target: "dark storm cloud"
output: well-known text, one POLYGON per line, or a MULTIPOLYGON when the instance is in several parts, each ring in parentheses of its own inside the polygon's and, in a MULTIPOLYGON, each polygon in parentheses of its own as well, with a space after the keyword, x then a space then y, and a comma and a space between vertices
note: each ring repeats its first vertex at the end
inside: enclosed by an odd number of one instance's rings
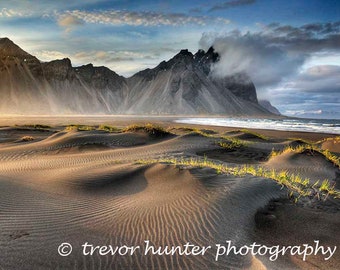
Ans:
MULTIPOLYGON (((220 62, 213 67, 216 76, 221 76, 243 71, 247 72, 253 79, 257 87, 262 88, 270 87, 276 85, 283 79, 296 75, 298 71, 309 57, 314 53, 325 51, 340 52, 340 22, 322 23, 309 24, 298 27, 289 26, 289 25, 272 24, 263 27, 262 31, 258 32, 248 32, 243 34, 239 31, 235 30, 224 35, 217 35, 214 33, 204 33, 200 41, 200 46, 205 49, 212 45, 221 56, 220 62)), ((322 72, 326 72, 328 68, 324 67, 322 72)), ((333 72, 335 72, 334 68, 328 67, 333 72)), ((323 74, 323 77, 329 77, 328 74, 323 74)))
POLYGON ((321 93, 324 95, 325 93, 337 95, 340 102, 340 66, 330 65, 320 65, 318 66, 314 66, 299 74, 295 79, 295 80, 285 87, 288 89, 298 90, 299 92, 312 93, 321 93))
POLYGON ((235 0, 233 1, 229 1, 221 3, 214 5, 211 9, 210 7, 209 11, 223 10, 237 7, 242 6, 254 4, 257 1, 253 0, 235 0))
POLYGON ((283 114, 289 115, 338 118, 334 112, 340 112, 340 65, 321 65, 316 59, 323 55, 340 55, 340 21, 332 23, 320 23, 308 24, 297 27, 275 23, 262 27, 261 31, 242 33, 237 30, 221 35, 210 33, 203 34, 199 44, 204 50, 212 45, 220 55, 221 59, 218 63, 212 66, 212 75, 221 77, 238 72, 247 72, 255 84, 259 98, 269 99, 283 114), (313 57, 314 61, 310 62, 313 57))
POLYGON ((239 72, 245 72, 249 74, 254 82, 257 88, 262 89, 279 83, 284 77, 288 77, 297 73, 298 69, 302 66, 306 59, 305 55, 295 54, 290 55, 289 53, 280 46, 275 46, 260 35, 248 33, 244 35, 235 31, 225 36, 216 36, 209 34, 203 35, 200 44, 205 49, 212 45, 221 57, 219 62, 212 67, 213 75, 221 77, 239 72))
POLYGON ((289 35, 295 36, 301 38, 307 36, 311 37, 317 35, 337 34, 339 32, 340 26, 340 22, 330 22, 326 23, 314 23, 303 25, 300 27, 294 27, 290 25, 282 25, 278 23, 271 23, 263 28, 272 31, 273 36, 274 34, 279 35, 283 33, 289 35))
POLYGON ((301 117, 324 118, 330 118, 339 119, 340 103, 340 98, 337 98, 334 94, 330 93, 316 94, 318 93, 309 93, 292 91, 288 91, 285 88, 285 92, 280 92, 280 95, 271 97, 271 102, 280 108, 280 112, 286 115, 301 117))
POLYGON ((272 43, 274 45, 278 45, 286 47, 286 49, 301 52, 307 53, 311 53, 316 51, 327 50, 339 50, 340 38, 340 22, 335 22, 331 23, 321 23, 307 24, 300 27, 295 27, 288 25, 281 25, 276 23, 265 26, 262 32, 256 33, 268 42, 272 43))

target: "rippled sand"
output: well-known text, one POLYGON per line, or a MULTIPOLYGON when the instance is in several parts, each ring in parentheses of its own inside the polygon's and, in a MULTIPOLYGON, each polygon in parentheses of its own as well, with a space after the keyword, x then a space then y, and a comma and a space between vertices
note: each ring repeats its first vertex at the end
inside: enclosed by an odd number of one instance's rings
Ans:
POLYGON ((236 152, 221 152, 215 137, 206 137, 196 133, 182 132, 159 138, 143 132, 111 133, 100 131, 65 131, 61 126, 40 130, 24 127, 0 127, 0 268, 7 269, 338 269, 339 257, 324 263, 322 258, 313 258, 306 263, 297 257, 285 257, 272 263, 265 256, 223 256, 216 262, 214 249, 208 250, 204 256, 158 255, 142 255, 139 251, 132 256, 106 255, 83 256, 81 245, 87 242, 95 245, 130 246, 145 246, 146 239, 155 246, 182 246, 189 243, 200 246, 214 245, 230 240, 237 246, 257 242, 263 244, 296 244, 300 240, 308 243, 319 237, 325 245, 337 245, 340 239, 338 230, 340 223, 339 204, 336 200, 318 210, 295 204, 287 199, 287 191, 272 180, 250 176, 242 177, 220 174, 209 168, 193 168, 160 163, 141 164, 140 160, 170 157, 201 157, 205 155, 208 159, 224 162, 234 166, 247 163, 260 164, 269 168, 284 169, 315 179, 329 178, 337 183, 339 170, 320 156, 283 155, 268 160, 272 148, 280 149, 292 142, 285 138, 266 141, 248 138, 253 144, 236 152), (58 256, 57 249, 62 242, 72 243, 73 251, 69 257, 58 256), (21 141, 22 136, 33 136, 33 141, 21 141))

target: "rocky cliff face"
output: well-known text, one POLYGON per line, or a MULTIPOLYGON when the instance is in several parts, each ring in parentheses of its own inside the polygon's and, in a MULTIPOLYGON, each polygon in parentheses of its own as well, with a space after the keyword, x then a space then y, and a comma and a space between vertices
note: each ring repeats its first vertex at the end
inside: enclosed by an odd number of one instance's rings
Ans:
POLYGON ((230 76, 218 77, 211 74, 211 65, 219 61, 220 57, 214 50, 212 46, 206 53, 204 50, 200 50, 193 56, 196 65, 200 67, 200 68, 219 88, 223 89, 227 89, 231 92, 236 96, 244 100, 256 103, 258 102, 257 98, 256 89, 250 78, 247 74, 243 73, 237 73, 230 76))
MULTIPOLYGON (((32 104, 43 101, 39 98, 44 95, 44 79, 42 67, 38 59, 24 51, 7 38, 0 39, 0 93, 1 97, 0 106, 0 112, 13 113, 29 111, 32 104)), ((41 103, 41 106, 36 108, 36 113, 43 113, 49 106, 45 103, 41 103)))
POLYGON ((190 114, 257 115, 265 115, 270 113, 258 104, 254 85, 246 74, 236 74, 232 76, 221 78, 214 77, 210 70, 211 65, 219 60, 218 54, 211 48, 206 52, 199 50, 195 55, 184 49, 168 61, 161 62, 157 67, 139 72, 129 78, 125 78, 105 67, 95 67, 91 64, 73 68, 69 59, 56 60, 46 63, 42 63, 36 58, 21 49, 7 38, 0 40, 0 93, 2 97, 0 104, 0 113, 46 114, 190 114))
POLYGON ((129 85, 130 95, 128 112, 139 111, 143 113, 161 113, 174 114, 178 113, 183 114, 220 114, 239 115, 264 114, 267 112, 257 104, 256 90, 253 84, 249 80, 245 83, 244 77, 239 83, 237 80, 240 76, 246 77, 246 74, 239 74, 225 78, 216 78, 210 75, 210 66, 220 58, 218 56, 211 47, 206 53, 201 50, 194 55, 187 50, 182 50, 169 61, 160 63, 156 68, 142 71, 136 74, 127 80, 129 85))

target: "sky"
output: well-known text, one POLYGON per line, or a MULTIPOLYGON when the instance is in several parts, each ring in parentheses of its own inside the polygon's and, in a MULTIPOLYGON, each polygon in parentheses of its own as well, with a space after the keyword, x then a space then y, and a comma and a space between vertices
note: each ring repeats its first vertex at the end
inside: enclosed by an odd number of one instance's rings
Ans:
POLYGON ((230 0, 226 1, 220 0, 205 1, 197 0, 164 0, 160 1, 130 0, 83 0, 79 1, 61 0, 0 0, 0 37, 8 37, 26 51, 44 61, 48 61, 69 57, 74 67, 92 62, 96 66, 104 65, 121 75, 128 77, 141 70, 154 67, 163 60, 168 60, 182 49, 188 49, 194 53, 199 49, 207 49, 212 45, 220 55, 220 60, 212 69, 215 76, 225 76, 241 71, 247 72, 255 84, 259 98, 268 100, 284 114, 289 116, 340 119, 340 0, 230 0))

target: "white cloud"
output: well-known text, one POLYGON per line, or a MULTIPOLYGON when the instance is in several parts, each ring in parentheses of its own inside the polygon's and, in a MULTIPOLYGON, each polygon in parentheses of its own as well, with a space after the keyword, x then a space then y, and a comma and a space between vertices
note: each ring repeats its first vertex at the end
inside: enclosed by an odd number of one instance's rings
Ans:
POLYGON ((76 17, 72 15, 67 14, 65 15, 61 15, 58 19, 58 25, 64 28, 67 33, 71 32, 76 26, 84 24, 83 23, 83 21, 82 21, 76 17))
POLYGON ((39 59, 43 61, 50 61, 58 59, 69 58, 70 56, 70 55, 63 53, 59 51, 42 50, 40 51, 36 51, 35 56, 39 59))
POLYGON ((227 19, 221 18, 215 18, 204 16, 189 16, 184 14, 176 13, 172 13, 168 14, 164 13, 148 12, 143 12, 123 11, 117 10, 99 11, 93 12, 77 10, 66 11, 67 15, 75 17, 78 19, 88 23, 94 23, 115 25, 150 26, 167 25, 176 26, 190 24, 205 25, 209 23, 227 24, 231 22, 227 19))
POLYGON ((28 11, 21 11, 13 9, 9 8, 11 9, 6 8, 2 8, 0 11, 0 17, 10 18, 15 17, 28 17, 32 15, 32 13, 28 11))
POLYGON ((150 53, 146 53, 131 51, 82 51, 74 54, 73 57, 76 61, 87 62, 104 63, 108 63, 110 64, 120 62, 131 62, 146 59, 158 59, 158 57, 156 57, 152 54, 150 53))
POLYGON ((305 72, 308 78, 322 78, 331 76, 335 76, 338 78, 340 78, 340 66, 330 65, 317 65, 319 66, 314 66, 307 69, 305 72))
POLYGON ((340 92, 340 66, 328 65, 320 65, 311 67, 300 73, 289 81, 283 85, 283 91, 288 89, 307 93, 321 93, 324 95, 328 94, 331 95, 338 95, 340 92))
POLYGON ((200 44, 205 49, 213 44, 214 49, 220 54, 220 61, 212 66, 212 71, 215 76, 222 77, 240 72, 246 72, 254 82, 257 88, 261 90, 280 83, 282 79, 296 74, 299 69, 306 59, 303 55, 295 54, 290 54, 283 49, 268 42, 260 36, 249 33, 245 34, 235 31, 222 36, 211 34, 207 34, 203 35, 200 44))

